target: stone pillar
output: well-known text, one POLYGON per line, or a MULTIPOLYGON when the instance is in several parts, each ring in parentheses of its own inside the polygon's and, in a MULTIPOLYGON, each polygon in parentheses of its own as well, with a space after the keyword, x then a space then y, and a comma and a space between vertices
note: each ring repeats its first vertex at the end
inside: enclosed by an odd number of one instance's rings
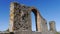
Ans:
POLYGON ((41 23, 41 17, 39 13, 37 13, 37 24, 36 22, 37 31, 42 32, 41 23))
MULTIPOLYGON (((36 30, 40 32, 47 32, 48 31, 48 28, 47 28, 47 22, 41 15, 38 11, 37 12, 35 11, 37 15, 36 16, 37 17, 36 20, 38 21, 36 22, 36 30)), ((37 10, 37 9, 36 9, 37 10)))
POLYGON ((56 28, 55 21, 51 21, 49 22, 50 28, 51 33, 52 32, 56 32, 56 28))

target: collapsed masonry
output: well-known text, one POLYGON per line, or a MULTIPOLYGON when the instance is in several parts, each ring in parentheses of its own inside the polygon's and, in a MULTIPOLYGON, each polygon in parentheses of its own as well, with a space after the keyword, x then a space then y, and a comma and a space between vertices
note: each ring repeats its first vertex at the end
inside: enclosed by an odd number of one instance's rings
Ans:
POLYGON ((22 4, 16 3, 16 2, 11 3, 11 5, 10 5, 10 27, 9 27, 9 32, 12 32, 12 34, 55 34, 56 31, 56 29, 54 29, 55 28, 55 24, 53 24, 53 23, 56 23, 54 22, 52 23, 51 21, 50 27, 51 26, 50 28, 50 31, 48 31, 48 27, 47 27, 47 21, 43 18, 37 9, 33 7, 29 7, 29 6, 21 5, 22 4), (31 12, 33 12, 35 16, 35 21, 36 21, 36 32, 34 32, 32 31, 32 26, 31 26, 31 12), (52 24, 52 25, 51 24, 52 24), (53 26, 53 27, 52 26, 53 26))

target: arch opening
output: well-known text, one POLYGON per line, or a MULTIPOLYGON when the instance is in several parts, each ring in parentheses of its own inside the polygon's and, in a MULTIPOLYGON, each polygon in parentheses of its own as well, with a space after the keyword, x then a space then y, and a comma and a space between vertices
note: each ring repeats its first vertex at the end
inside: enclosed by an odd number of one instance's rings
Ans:
POLYGON ((36 25, 35 16, 33 12, 31 12, 31 16, 32 26, 32 31, 36 31, 36 25))
POLYGON ((38 31, 37 26, 37 10, 36 9, 32 9, 31 11, 32 23, 32 31, 38 31))
POLYGON ((37 9, 34 8, 30 10, 33 12, 33 13, 35 17, 35 26, 36 28, 35 27, 36 31, 42 32, 41 31, 41 25, 40 24, 41 20, 41 16, 37 9))

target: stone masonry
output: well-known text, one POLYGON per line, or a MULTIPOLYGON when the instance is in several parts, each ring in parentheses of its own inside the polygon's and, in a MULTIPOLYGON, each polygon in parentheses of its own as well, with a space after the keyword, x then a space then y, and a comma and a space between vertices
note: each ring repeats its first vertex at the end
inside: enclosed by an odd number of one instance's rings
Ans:
POLYGON ((54 21, 50 21, 49 26, 50 24, 50 31, 52 32, 56 32, 55 23, 54 21))
POLYGON ((0 34, 55 34, 56 31, 56 29, 54 29, 55 28, 55 22, 53 23, 52 21, 50 25, 50 31, 48 31, 48 26, 47 26, 47 22, 46 19, 44 19, 39 12, 35 7, 25 6, 25 5, 20 4, 16 2, 12 2, 10 6, 10 24, 9 24, 9 31, 8 32, 0 32, 0 34), (36 21, 36 31, 32 31, 32 26, 31 25, 32 25, 32 22, 31 22, 31 12, 33 12, 35 16, 35 21, 36 21), (54 25, 52 26, 52 25, 54 25), (53 30, 55 30, 53 31, 53 30), (55 31, 55 32, 54 31, 55 31))
POLYGON ((11 9, 10 16, 10 25, 13 25, 11 26, 10 27, 9 31, 14 32, 12 31, 21 30, 31 30, 31 23, 30 12, 29 13, 28 7, 22 6, 20 4, 16 3, 12 3, 11 6, 10 11, 11 9))

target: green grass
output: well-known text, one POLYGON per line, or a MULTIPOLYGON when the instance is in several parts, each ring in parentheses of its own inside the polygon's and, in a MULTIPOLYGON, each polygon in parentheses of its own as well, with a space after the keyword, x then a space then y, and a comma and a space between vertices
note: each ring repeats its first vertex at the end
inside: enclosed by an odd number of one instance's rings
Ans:
POLYGON ((56 34, 60 34, 59 32, 56 32, 56 34))

